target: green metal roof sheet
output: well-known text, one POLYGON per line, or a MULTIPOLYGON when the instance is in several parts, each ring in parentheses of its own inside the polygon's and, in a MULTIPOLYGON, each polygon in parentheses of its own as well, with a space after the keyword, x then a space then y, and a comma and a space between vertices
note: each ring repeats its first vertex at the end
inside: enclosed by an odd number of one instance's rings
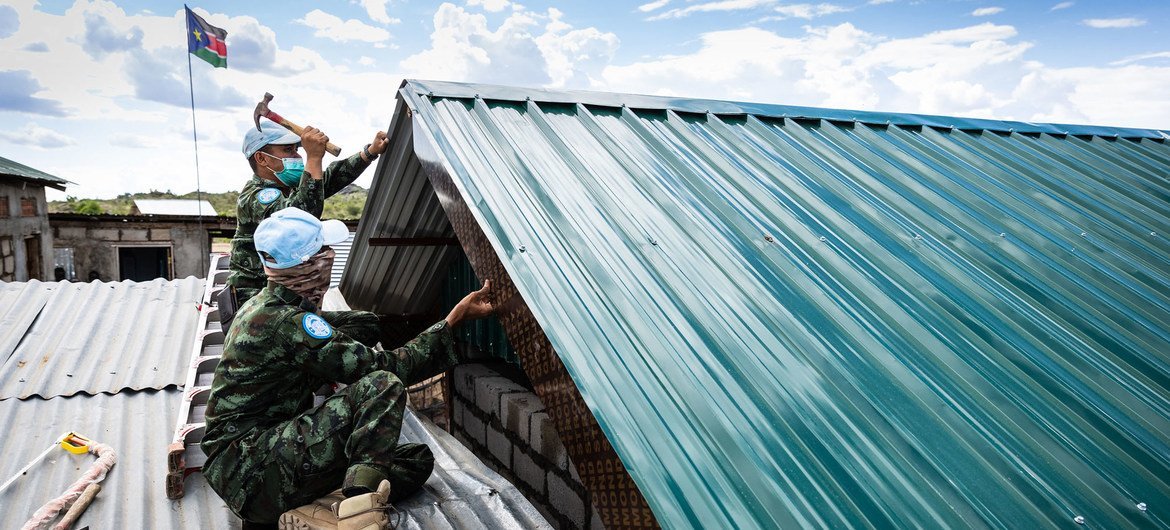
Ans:
POLYGON ((998 122, 635 96, 406 81, 398 94, 412 112, 415 142, 430 143, 579 388, 585 400, 663 526, 675 528, 1073 526, 1075 520, 1096 527, 1170 526, 1170 175, 1170 149, 1162 131, 998 122))
POLYGON ((19 163, 0 156, 0 176, 9 176, 42 184, 61 190, 65 190, 65 185, 72 182, 55 176, 19 163))

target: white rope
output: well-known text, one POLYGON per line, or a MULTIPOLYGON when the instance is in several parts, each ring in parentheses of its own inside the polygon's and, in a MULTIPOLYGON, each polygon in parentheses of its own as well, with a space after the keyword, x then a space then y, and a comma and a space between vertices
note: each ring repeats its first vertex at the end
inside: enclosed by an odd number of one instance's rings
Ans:
MULTIPOLYGON (((106 476, 109 470, 116 464, 117 456, 113 448, 105 444, 93 442, 89 446, 89 451, 98 457, 97 461, 75 482, 66 489, 65 493, 42 506, 33 515, 20 530, 39 530, 53 521, 62 512, 68 509, 82 494, 88 485, 100 483, 106 476)), ((54 530, 66 530, 61 525, 54 530)))

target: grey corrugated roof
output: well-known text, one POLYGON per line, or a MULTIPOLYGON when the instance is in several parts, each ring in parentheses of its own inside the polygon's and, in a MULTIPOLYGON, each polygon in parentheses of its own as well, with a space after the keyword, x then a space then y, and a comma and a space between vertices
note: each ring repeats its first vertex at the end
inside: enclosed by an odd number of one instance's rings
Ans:
MULTIPOLYGON (((182 390, 172 389, 157 391, 126 391, 111 395, 60 397, 51 399, 9 400, 0 402, 0 423, 5 429, 4 457, 0 459, 0 483, 6 481, 64 432, 73 431, 114 447, 119 459, 102 484, 102 490, 74 528, 115 529, 143 528, 162 529, 218 529, 239 528, 241 524, 198 472, 186 480, 184 497, 174 502, 166 498, 165 481, 167 450, 171 434, 166 426, 173 424, 182 390)), ((511 484, 489 469, 453 437, 410 412, 404 420, 401 440, 429 444, 436 457, 436 468, 421 493, 395 505, 405 517, 398 528, 461 529, 536 529, 549 527, 540 514, 511 484)), ((60 494, 96 460, 92 455, 73 455, 58 449, 0 495, 0 529, 18 529, 39 506, 60 494)))
POLYGON ((350 232, 346 240, 340 244, 330 245, 336 254, 334 262, 331 271, 330 289, 338 286, 340 282, 346 266, 348 262, 356 232, 350 232))
MULTIPOLYGON (((60 433, 73 431, 110 446, 118 453, 118 461, 102 484, 102 490, 74 527, 100 529, 156 528, 161 529, 219 529, 240 528, 240 523, 217 495, 201 478, 187 480, 185 498, 172 502, 166 498, 165 485, 167 447, 182 390, 169 389, 158 391, 120 392, 113 395, 59 397, 47 400, 37 399, 0 401, 0 425, 4 426, 3 456, 0 460, 0 483, 7 480, 45 449, 60 433)), ((44 503, 59 495, 96 460, 93 455, 73 455, 57 449, 0 495, 0 529, 19 529, 32 513, 44 503)))
MULTIPOLYGON (((408 81, 400 88, 396 132, 386 159, 417 151, 425 169, 381 170, 371 189, 451 180, 458 196, 444 196, 443 206, 464 203, 568 370, 602 429, 664 526, 711 528, 838 527, 1071 527, 1076 516, 1102 528, 1170 527, 1170 474, 1170 149, 1163 131, 869 113, 671 98, 408 81)), ((344 281, 356 293, 373 293, 396 274, 383 249, 373 249, 367 274, 352 262, 344 281)), ((373 193, 358 234, 399 215, 373 193)))
POLYGON ((217 213, 209 201, 205 200, 185 199, 135 199, 134 204, 141 214, 146 215, 189 216, 217 216, 217 213))
POLYGON ((67 396, 79 393, 113 393, 123 389, 159 389, 183 384, 196 323, 197 307, 203 294, 203 279, 189 278, 169 281, 160 279, 147 282, 40 282, 0 283, 0 400, 12 398, 67 396))
POLYGON ((65 190, 65 184, 72 184, 72 182, 0 156, 0 177, 4 176, 11 177, 34 182, 61 190, 65 190))

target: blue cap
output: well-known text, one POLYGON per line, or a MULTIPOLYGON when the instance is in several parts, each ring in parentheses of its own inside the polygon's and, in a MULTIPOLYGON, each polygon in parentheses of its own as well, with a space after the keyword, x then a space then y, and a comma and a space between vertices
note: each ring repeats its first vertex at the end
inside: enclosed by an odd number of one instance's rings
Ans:
POLYGON ((254 244, 264 266, 274 269, 284 269, 299 265, 320 251, 323 246, 337 244, 345 241, 349 235, 348 229, 343 222, 336 220, 319 221, 316 217, 298 208, 290 207, 278 211, 260 222, 253 235, 254 244), (264 253, 268 254, 269 258, 264 257, 264 253))
POLYGON ((246 157, 250 157, 266 145, 282 145, 295 144, 301 141, 300 137, 282 126, 268 120, 263 120, 258 131, 255 127, 249 127, 245 135, 242 150, 246 157))

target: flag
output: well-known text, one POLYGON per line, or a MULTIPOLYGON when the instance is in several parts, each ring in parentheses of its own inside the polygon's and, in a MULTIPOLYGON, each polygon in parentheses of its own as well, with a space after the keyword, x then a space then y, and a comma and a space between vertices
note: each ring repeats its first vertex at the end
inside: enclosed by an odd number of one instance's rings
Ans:
POLYGON ((227 67, 227 50, 225 41, 227 34, 225 30, 211 25, 184 5, 187 17, 188 47, 190 53, 208 62, 214 67, 227 67))

